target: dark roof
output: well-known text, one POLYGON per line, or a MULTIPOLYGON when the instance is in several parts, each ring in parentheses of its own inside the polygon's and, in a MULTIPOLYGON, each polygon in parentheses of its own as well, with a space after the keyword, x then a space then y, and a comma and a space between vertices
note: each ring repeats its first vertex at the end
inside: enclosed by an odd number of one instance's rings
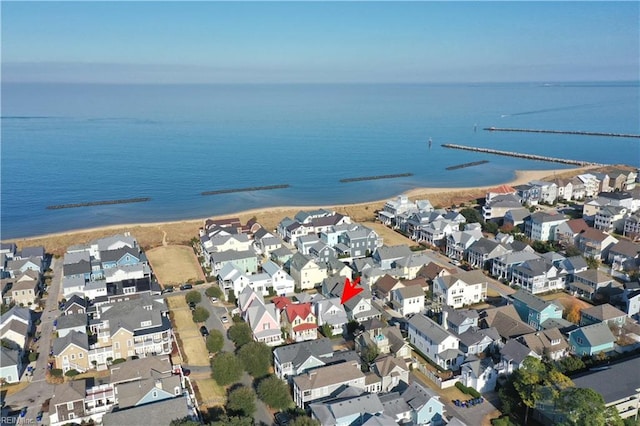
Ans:
POLYGON ((610 253, 618 253, 631 258, 634 258, 638 256, 640 252, 640 245, 626 240, 621 240, 610 248, 610 253))
POLYGON ((66 348, 70 345, 73 344, 88 351, 89 347, 87 334, 75 331, 71 331, 71 332, 64 336, 65 337, 58 338, 53 341, 53 354, 58 355, 66 348))
POLYGON ((79 261, 81 262, 71 264, 67 264, 63 265, 63 275, 66 276, 82 274, 91 273, 92 269, 91 267, 91 263, 84 260, 79 261))
POLYGON ((102 425, 107 426, 138 425, 168 425, 173 419, 180 419, 191 415, 186 398, 182 395, 178 397, 167 399, 152 403, 134 407, 123 410, 106 413, 102 419, 102 425))
POLYGON ((88 305, 88 303, 85 299, 78 296, 79 295, 73 294, 65 303, 62 311, 66 311, 74 304, 81 306, 86 309, 88 305))
POLYGON ((281 364, 291 362, 295 365, 299 365, 303 362, 307 360, 309 356, 313 356, 317 358, 324 358, 332 356, 333 352, 331 341, 327 338, 317 340, 307 341, 279 347, 274 350, 274 357, 278 359, 281 364))
POLYGON ((78 314, 63 315, 58 318, 56 328, 61 329, 73 328, 83 326, 87 326, 88 322, 87 314, 83 313, 78 314))
POLYGON ((44 258, 45 254, 45 248, 42 246, 36 246, 34 247, 25 247, 21 250, 21 254, 19 255, 23 258, 36 257, 44 258))
POLYGON ((127 246, 121 248, 113 250, 109 250, 100 252, 100 258, 101 262, 106 262, 117 261, 127 254, 131 255, 138 259, 140 258, 140 254, 138 250, 127 246))
POLYGON ((630 374, 630 372, 640 372, 640 357, 636 357, 609 366, 607 369, 585 373, 576 377, 572 377, 572 381, 575 383, 576 387, 592 389, 602 395, 606 404, 625 398, 631 397, 637 393, 636 389, 640 388, 640 374, 630 374))

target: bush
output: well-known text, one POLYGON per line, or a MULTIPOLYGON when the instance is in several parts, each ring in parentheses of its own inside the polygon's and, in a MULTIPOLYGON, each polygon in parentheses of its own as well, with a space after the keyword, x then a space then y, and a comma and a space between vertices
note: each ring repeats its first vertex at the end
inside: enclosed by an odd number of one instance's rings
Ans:
POLYGON ((209 311, 205 308, 201 306, 197 306, 193 312, 192 317, 194 322, 198 323, 203 322, 204 322, 208 319, 210 315, 209 311))
POLYGON ((122 358, 117 358, 119 359, 116 359, 112 361, 112 365, 114 365, 126 362, 126 359, 122 358))
POLYGON ((38 357, 38 353, 36 352, 30 352, 28 358, 30 363, 36 361, 38 357))
POLYGON ((199 291, 195 290, 191 290, 185 295, 185 299, 188 304, 191 303, 200 303, 202 299, 202 296, 199 291))
POLYGON ((70 369, 72 370, 68 370, 65 374, 65 376, 70 377, 74 377, 81 373, 74 369, 70 369))
POLYGON ((62 369, 54 368, 50 370, 50 372, 51 376, 56 377, 62 377, 63 375, 63 371, 62 369))
POLYGON ((476 390, 474 388, 465 386, 463 383, 459 382, 458 381, 455 385, 456 389, 457 388, 462 392, 473 397, 473 398, 477 398, 481 397, 481 394, 476 390))
POLYGON ((213 297, 220 298, 224 295, 222 291, 219 287, 215 286, 210 286, 212 287, 207 288, 205 292, 206 296, 209 297, 213 297))
POLYGON ((245 322, 239 314, 234 314, 232 317, 232 321, 235 325, 235 323, 240 323, 245 322))

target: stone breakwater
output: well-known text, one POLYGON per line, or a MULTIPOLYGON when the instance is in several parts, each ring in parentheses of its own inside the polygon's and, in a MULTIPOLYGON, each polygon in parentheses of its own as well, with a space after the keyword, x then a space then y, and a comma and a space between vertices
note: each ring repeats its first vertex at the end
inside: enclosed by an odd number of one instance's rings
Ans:
POLYGON ((487 148, 481 148, 461 145, 453 144, 443 144, 440 146, 447 148, 464 150, 512 157, 528 159, 530 160, 543 161, 580 166, 604 166, 604 164, 578 160, 568 159, 530 154, 508 151, 504 151, 487 148))
POLYGON ((579 135, 594 136, 614 137, 631 138, 640 138, 640 135, 634 134, 617 133, 609 132, 601 132, 579 131, 552 130, 540 129, 529 129, 509 128, 490 127, 482 129, 486 131, 511 132, 540 133, 557 134, 579 135))
POLYGON ((148 197, 141 197, 139 198, 123 199, 113 200, 99 201, 67 204, 53 205, 48 206, 45 208, 51 210, 71 208, 86 207, 104 205, 124 204, 146 202, 152 199, 148 197))
POLYGON ((447 170, 454 170, 485 164, 489 162, 488 160, 483 160, 479 161, 471 162, 457 165, 451 166, 444 168, 447 170))
POLYGON ((291 187, 289 184, 282 184, 280 185, 254 186, 255 187, 238 188, 217 190, 209 191, 202 192, 201 195, 205 196, 210 195, 215 195, 232 193, 243 192, 257 191, 268 190, 283 189, 291 187))
POLYGON ((340 182, 343 183, 374 180, 383 179, 388 179, 413 176, 413 173, 402 173, 400 174, 395 174, 381 175, 362 177, 350 178, 340 179, 340 182))

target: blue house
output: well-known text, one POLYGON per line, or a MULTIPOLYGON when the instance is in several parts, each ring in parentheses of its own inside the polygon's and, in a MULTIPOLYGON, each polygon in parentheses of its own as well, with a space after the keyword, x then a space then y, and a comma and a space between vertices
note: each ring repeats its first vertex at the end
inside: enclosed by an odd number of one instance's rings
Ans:
POLYGON ((541 330, 544 322, 549 319, 561 319, 563 308, 552 302, 548 302, 523 290, 519 290, 512 295, 513 300, 513 304, 521 319, 521 320, 537 330, 541 330))
POLYGON ((423 424, 438 425, 443 424, 443 414, 444 404, 440 402, 439 395, 430 389, 422 386, 415 382, 410 385, 404 391, 401 395, 404 400, 412 409, 412 419, 414 424, 423 424))
POLYGON ((602 352, 607 352, 613 350, 616 339, 605 322, 601 322, 579 328, 569 332, 569 342, 572 352, 579 356, 590 356, 602 352))
POLYGON ((127 246, 114 250, 109 250, 100 252, 100 257, 102 269, 107 269, 120 266, 140 264, 142 256, 138 250, 127 246))

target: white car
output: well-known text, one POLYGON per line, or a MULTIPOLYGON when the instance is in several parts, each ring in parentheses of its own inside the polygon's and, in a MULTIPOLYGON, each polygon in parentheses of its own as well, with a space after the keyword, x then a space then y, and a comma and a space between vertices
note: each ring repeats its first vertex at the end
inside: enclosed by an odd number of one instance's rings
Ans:
POLYGON ((225 315, 221 317, 221 322, 224 323, 228 323, 229 320, 227 316, 225 315))
POLYGON ((218 300, 219 299, 215 297, 211 297, 210 299, 212 303, 216 303, 218 300))

